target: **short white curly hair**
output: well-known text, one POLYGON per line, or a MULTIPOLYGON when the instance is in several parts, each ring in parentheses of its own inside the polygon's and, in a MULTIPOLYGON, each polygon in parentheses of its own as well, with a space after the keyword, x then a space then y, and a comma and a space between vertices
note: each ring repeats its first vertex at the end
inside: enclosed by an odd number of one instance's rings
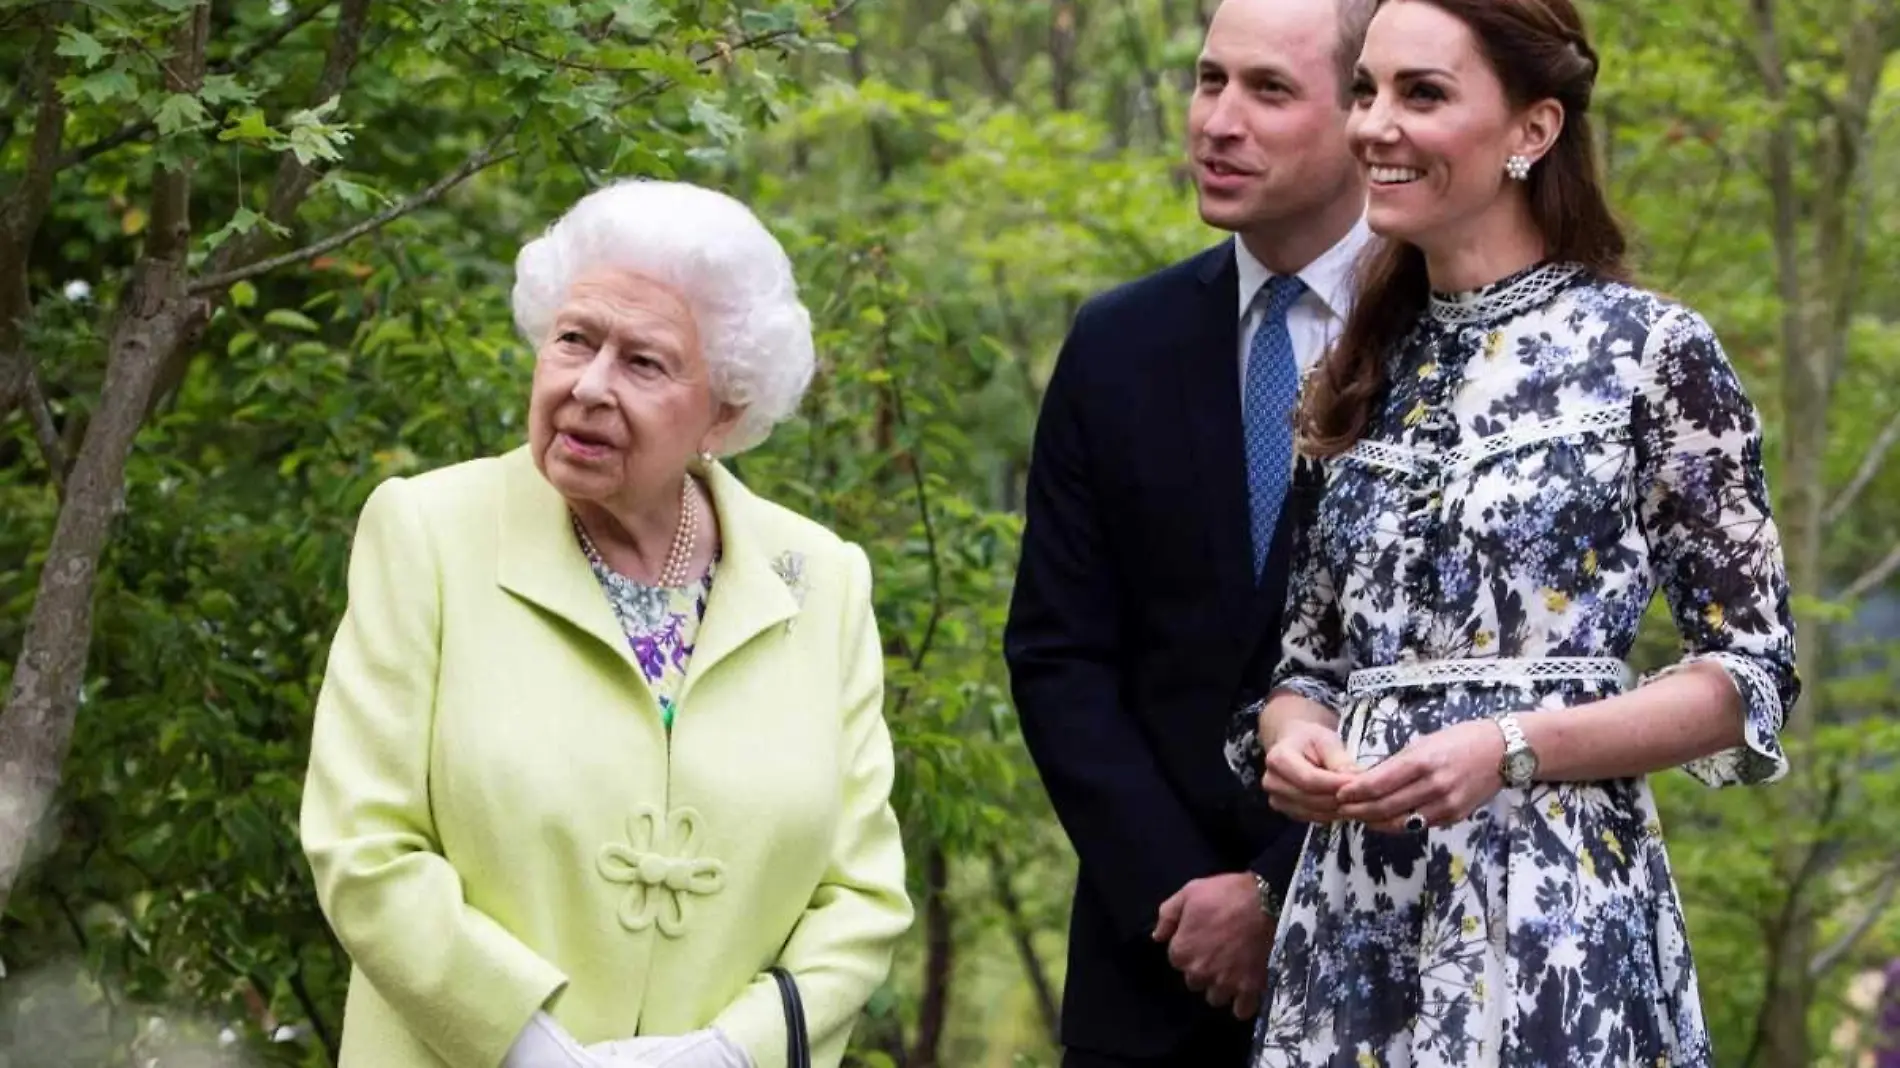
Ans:
POLYGON ((794 414, 816 365, 810 315, 798 297, 790 262, 782 246, 744 204, 722 193, 683 182, 630 179, 613 183, 584 196, 543 234, 526 244, 517 256, 512 301, 516 327, 532 348, 543 345, 575 279, 603 267, 631 270, 678 289, 694 316, 715 397, 744 410, 721 450, 731 455, 763 442, 776 424, 794 414))

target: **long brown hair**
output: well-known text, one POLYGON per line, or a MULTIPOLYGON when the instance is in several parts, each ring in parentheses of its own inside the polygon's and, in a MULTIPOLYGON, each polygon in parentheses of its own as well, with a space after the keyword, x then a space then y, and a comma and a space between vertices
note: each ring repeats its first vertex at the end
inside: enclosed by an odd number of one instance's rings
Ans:
MULTIPOLYGON (((1527 190, 1531 214, 1545 241, 1547 258, 1583 266, 1606 278, 1626 278, 1626 237, 1606 202, 1587 114, 1598 62, 1572 0, 1409 0, 1430 3, 1467 24, 1514 107, 1552 98, 1562 105, 1565 119, 1557 140, 1530 173, 1527 190)), ((1416 246, 1392 240, 1374 249, 1360 266, 1354 308, 1333 350, 1326 356, 1307 393, 1299 421, 1303 450, 1324 458, 1346 451, 1363 435, 1374 403, 1385 387, 1385 360, 1426 309, 1430 291, 1424 255, 1416 246)))

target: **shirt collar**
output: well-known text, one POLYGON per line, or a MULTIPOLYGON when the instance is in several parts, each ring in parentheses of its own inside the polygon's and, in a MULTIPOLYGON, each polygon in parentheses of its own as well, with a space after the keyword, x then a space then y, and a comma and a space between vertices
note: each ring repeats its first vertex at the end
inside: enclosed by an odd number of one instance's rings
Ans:
MULTIPOLYGON (((1353 267, 1360 253, 1372 238, 1363 215, 1343 238, 1296 274, 1333 317, 1344 321, 1350 311, 1353 295, 1353 267)), ((1239 281, 1238 317, 1245 319, 1259 291, 1274 274, 1247 249, 1237 234, 1233 241, 1239 281)))

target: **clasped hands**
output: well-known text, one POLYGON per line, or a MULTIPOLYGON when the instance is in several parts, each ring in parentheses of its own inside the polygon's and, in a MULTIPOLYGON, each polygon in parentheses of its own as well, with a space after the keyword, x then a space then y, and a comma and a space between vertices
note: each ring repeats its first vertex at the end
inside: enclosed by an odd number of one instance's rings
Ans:
POLYGON ((1261 783, 1272 808, 1314 825, 1353 820, 1383 833, 1403 833, 1406 816, 1417 812, 1429 826, 1446 826, 1463 820, 1502 789, 1499 766, 1504 750, 1503 735, 1489 720, 1467 721, 1415 739, 1406 747, 1370 768, 1361 768, 1348 753, 1336 730, 1306 720, 1284 723, 1266 752, 1261 783))
POLYGON ((708 1028, 674 1036, 651 1036, 603 1042, 584 1047, 563 1027, 545 1012, 537 1012, 520 1034, 504 1060, 501 1068, 755 1068, 750 1057, 718 1028, 708 1028))

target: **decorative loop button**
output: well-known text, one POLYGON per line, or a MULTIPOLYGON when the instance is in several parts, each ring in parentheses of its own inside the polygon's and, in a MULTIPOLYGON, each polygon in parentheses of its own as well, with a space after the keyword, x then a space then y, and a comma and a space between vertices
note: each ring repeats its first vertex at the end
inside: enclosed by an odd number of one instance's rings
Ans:
POLYGON ((598 872, 609 881, 630 887, 617 910, 617 919, 627 930, 638 933, 656 926, 664 936, 676 938, 685 933, 690 899, 719 893, 724 887, 724 865, 717 859, 696 857, 699 815, 691 808, 676 808, 663 819, 653 806, 643 806, 627 819, 627 843, 610 842, 601 848, 597 861, 598 872))

